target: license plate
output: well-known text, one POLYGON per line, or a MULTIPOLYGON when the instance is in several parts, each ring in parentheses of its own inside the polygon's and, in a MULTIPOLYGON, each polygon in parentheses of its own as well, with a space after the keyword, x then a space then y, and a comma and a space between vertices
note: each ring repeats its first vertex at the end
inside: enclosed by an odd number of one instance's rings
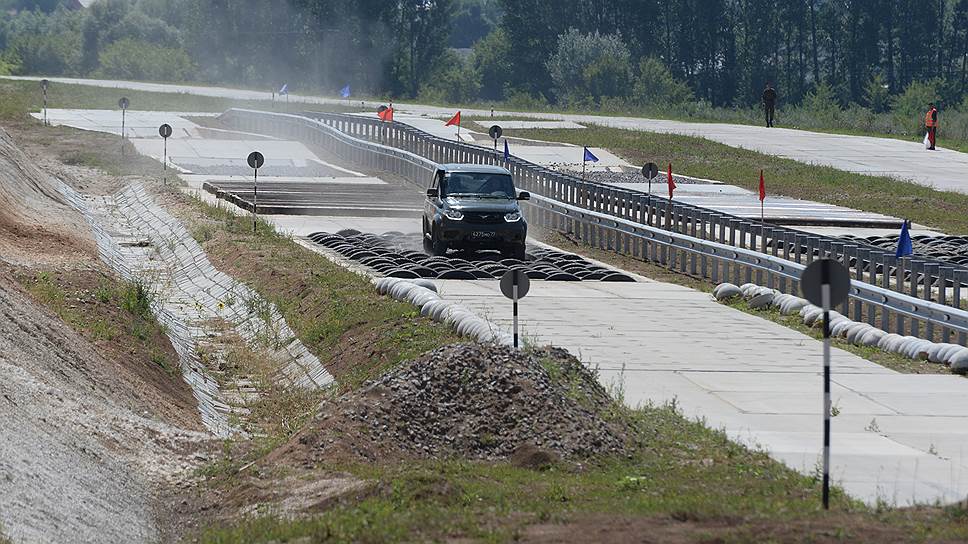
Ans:
POLYGON ((472 231, 472 238, 491 238, 495 237, 496 233, 489 231, 472 231))

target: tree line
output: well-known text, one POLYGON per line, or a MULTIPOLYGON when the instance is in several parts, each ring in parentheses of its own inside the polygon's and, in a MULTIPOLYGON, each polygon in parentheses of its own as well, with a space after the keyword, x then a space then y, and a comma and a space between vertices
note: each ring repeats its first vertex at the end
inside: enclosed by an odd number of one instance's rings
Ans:
POLYGON ((69 2, 54 0, 0 0, 0 9, 11 13, 0 24, 0 71, 217 82, 261 86, 289 85, 331 92, 348 84, 357 93, 449 101, 514 101, 598 107, 620 103, 658 106, 698 102, 714 107, 747 107, 757 104, 765 82, 773 81, 784 105, 829 98, 844 108, 856 103, 877 113, 888 109, 913 84, 927 85, 940 101, 957 105, 968 92, 968 0, 453 0, 99 0, 85 10, 68 9, 69 2))

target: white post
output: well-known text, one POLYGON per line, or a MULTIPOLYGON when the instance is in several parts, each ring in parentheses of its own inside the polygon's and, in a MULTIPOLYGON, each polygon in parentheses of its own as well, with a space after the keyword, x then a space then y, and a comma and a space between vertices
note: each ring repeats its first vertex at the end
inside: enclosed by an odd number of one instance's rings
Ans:
POLYGON ((519 348, 518 321, 518 272, 514 272, 512 278, 513 322, 513 344, 515 348, 519 348))
POLYGON ((831 289, 828 270, 825 265, 821 290, 823 313, 823 348, 824 370, 824 397, 823 401, 824 407, 823 456, 823 479, 822 498, 824 510, 829 509, 829 490, 830 458, 831 403, 830 380, 831 376, 830 357, 830 326, 829 319, 830 311, 831 289))

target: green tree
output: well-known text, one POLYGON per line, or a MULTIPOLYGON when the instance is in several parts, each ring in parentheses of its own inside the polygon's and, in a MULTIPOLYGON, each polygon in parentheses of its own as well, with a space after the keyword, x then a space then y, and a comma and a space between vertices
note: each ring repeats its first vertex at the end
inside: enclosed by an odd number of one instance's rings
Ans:
POLYGON ((629 85, 631 80, 630 53, 620 36, 614 34, 604 35, 597 32, 590 34, 583 34, 574 28, 559 36, 557 50, 547 62, 547 68, 558 96, 566 101, 577 103, 592 99, 597 101, 604 97, 628 96, 630 92, 629 85))
POLYGON ((639 64, 639 72, 634 85, 633 98, 642 106, 672 106, 684 104, 694 99, 692 91, 686 83, 676 80, 666 66, 658 59, 654 57, 642 58, 639 64))
POLYGON ((865 87, 864 96, 867 107, 875 113, 882 113, 888 110, 890 106, 890 95, 887 83, 882 74, 875 74, 868 82, 865 87))
POLYGON ((509 69, 512 56, 511 46, 503 29, 498 28, 479 41, 474 46, 472 61, 475 69, 479 75, 481 83, 480 97, 489 100, 502 100, 512 81, 509 69))
POLYGON ((930 80, 925 82, 914 81, 905 88, 904 92, 894 98, 892 106, 892 110, 897 123, 905 127, 911 132, 916 132, 923 123, 923 118, 929 103, 940 104, 940 99, 938 90, 941 84, 941 80, 930 80))
POLYGON ((145 42, 141 42, 126 38, 115 42, 104 48, 99 55, 99 68, 94 72, 97 77, 124 79, 167 81, 187 81, 194 78, 196 69, 188 54, 182 49, 164 47, 145 42))
POLYGON ((480 94, 481 86, 481 76, 474 68, 470 61, 461 58, 452 51, 448 51, 438 59, 431 76, 421 87, 419 95, 421 99, 434 102, 457 103, 466 103, 477 99, 480 94))

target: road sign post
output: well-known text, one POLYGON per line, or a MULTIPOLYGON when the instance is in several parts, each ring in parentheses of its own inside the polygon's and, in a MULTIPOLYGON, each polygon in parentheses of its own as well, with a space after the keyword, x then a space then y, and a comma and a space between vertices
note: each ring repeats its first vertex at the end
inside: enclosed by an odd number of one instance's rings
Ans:
POLYGON ((49 80, 44 79, 40 82, 43 94, 43 122, 44 126, 49 126, 48 113, 48 96, 49 80))
POLYGON ((261 168, 264 163, 264 157, 259 151, 253 151, 247 158, 247 163, 254 171, 253 200, 253 233, 257 232, 257 187, 258 169, 261 168))
POLYGON ((523 269, 513 269, 506 272, 502 277, 500 281, 501 290, 504 296, 512 300, 513 328, 513 347, 519 348, 518 320, 518 300, 525 297, 528 293, 530 288, 530 280, 523 269))
POLYGON ((172 128, 168 123, 162 124, 159 128, 159 135, 163 138, 164 142, 163 155, 163 159, 164 183, 167 184, 167 140, 172 134, 172 128))
POLYGON ((652 208, 651 199, 651 184, 658 175, 658 167, 656 163, 650 162, 643 166, 642 171, 643 176, 648 179, 647 205, 648 209, 646 212, 647 220, 647 224, 651 226, 651 206, 652 208))
POLYGON ((492 138, 494 145, 494 151, 497 152, 497 140, 501 137, 503 133, 503 129, 498 125, 494 125, 489 128, 488 134, 492 138))
POLYGON ((122 111, 121 139, 121 156, 124 157, 125 128, 126 118, 126 111, 130 104, 129 100, 125 97, 122 97, 118 103, 119 107, 122 111))
POLYGON ((823 311, 823 360, 824 364, 823 387, 823 476, 822 501, 824 509, 829 509, 830 439, 831 398, 830 389, 831 370, 830 365, 830 309, 843 302, 848 296, 851 281, 849 273, 840 262, 832 259, 821 259, 812 263, 804 271, 800 279, 802 293, 813 304, 821 307, 823 311))

